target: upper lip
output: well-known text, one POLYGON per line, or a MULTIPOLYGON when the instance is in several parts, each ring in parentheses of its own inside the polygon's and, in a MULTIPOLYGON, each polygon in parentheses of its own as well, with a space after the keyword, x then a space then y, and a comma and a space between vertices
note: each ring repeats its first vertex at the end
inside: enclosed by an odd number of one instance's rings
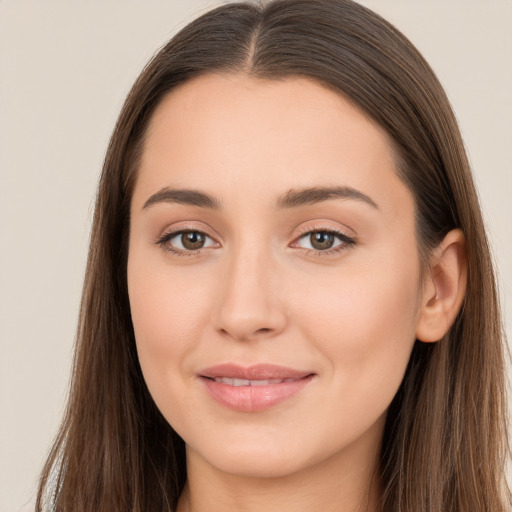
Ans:
POLYGON ((224 363, 207 368, 199 372, 199 376, 213 379, 222 377, 231 378, 251 380, 284 379, 301 379, 313 374, 313 372, 300 370, 272 364, 259 364, 248 366, 242 366, 231 363, 224 363))

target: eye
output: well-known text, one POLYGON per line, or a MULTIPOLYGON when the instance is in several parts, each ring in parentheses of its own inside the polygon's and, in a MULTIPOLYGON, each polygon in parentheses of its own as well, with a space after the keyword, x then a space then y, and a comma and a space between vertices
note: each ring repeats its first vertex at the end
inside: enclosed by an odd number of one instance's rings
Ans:
POLYGON ((195 230, 181 230, 165 234, 158 242, 161 245, 168 250, 178 253, 185 253, 196 252, 202 249, 216 245, 215 241, 203 232, 195 230))
POLYGON ((341 232, 329 230, 316 230, 314 231, 310 231, 301 236, 294 244, 294 246, 318 252, 330 252, 343 249, 344 248, 355 244, 355 240, 341 232))

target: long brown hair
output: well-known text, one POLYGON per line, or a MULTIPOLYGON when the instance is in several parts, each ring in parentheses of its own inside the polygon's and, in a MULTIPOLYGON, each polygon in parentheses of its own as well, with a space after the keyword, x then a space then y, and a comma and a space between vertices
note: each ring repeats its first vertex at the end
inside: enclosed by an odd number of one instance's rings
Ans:
POLYGON ((351 0, 278 0, 263 4, 231 3, 204 14, 177 34, 147 65, 131 90, 120 115, 107 152, 98 193, 80 314, 71 390, 63 423, 42 474, 36 509, 43 510, 48 502, 55 512, 149 512, 173 511, 186 480, 185 445, 158 411, 144 383, 137 357, 126 284, 127 244, 130 202, 149 119, 163 97, 177 86, 198 75, 215 72, 241 73, 270 80, 302 75, 318 81, 352 101, 391 135, 396 149, 398 174, 415 197, 418 241, 423 260, 451 228, 461 228, 468 242, 468 287, 462 309, 448 334, 439 343, 425 344, 417 340, 402 384, 388 411, 379 469, 384 487, 382 512, 468 512, 504 512, 511 503, 503 475, 507 451, 503 339, 493 269, 478 200, 457 123, 445 94, 433 72, 412 44, 388 22, 351 0))

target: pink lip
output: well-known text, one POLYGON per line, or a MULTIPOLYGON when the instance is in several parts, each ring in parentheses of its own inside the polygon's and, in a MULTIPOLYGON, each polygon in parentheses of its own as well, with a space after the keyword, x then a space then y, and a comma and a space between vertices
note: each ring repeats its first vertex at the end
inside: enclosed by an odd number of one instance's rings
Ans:
POLYGON ((259 412, 267 409, 295 395, 307 385, 315 376, 312 372, 297 370, 280 366, 267 364, 261 364, 248 367, 244 367, 228 363, 204 369, 199 375, 211 397, 221 404, 235 410, 243 412, 259 412), (227 383, 215 381, 214 378, 241 379, 252 381, 271 380, 286 380, 285 382, 264 384, 255 386, 247 385, 237 386, 227 383))

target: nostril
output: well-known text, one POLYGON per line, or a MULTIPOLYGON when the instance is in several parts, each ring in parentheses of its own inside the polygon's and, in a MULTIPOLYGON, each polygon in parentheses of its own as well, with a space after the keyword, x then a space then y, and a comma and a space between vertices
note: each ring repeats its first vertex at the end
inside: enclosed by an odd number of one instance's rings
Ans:
POLYGON ((266 336, 271 334, 277 330, 269 327, 265 327, 254 330, 248 329, 244 329, 239 327, 238 329, 231 329, 222 328, 219 330, 220 334, 242 340, 248 340, 266 336))

